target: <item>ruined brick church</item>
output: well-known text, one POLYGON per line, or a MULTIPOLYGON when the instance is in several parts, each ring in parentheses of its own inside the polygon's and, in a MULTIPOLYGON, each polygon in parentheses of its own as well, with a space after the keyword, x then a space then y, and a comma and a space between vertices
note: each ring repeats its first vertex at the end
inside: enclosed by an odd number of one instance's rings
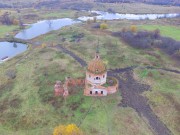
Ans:
POLYGON ((98 49, 95 54, 95 55, 94 59, 89 62, 86 72, 85 84, 84 95, 89 96, 107 96, 109 94, 115 93, 117 91, 118 87, 118 82, 115 78, 107 76, 107 70, 106 66, 103 62, 101 58, 100 57, 98 49))
POLYGON ((110 77, 107 76, 107 70, 106 65, 105 65, 100 57, 98 49, 97 48, 94 59, 90 61, 86 69, 86 78, 84 79, 78 79, 66 78, 66 80, 64 84, 61 84, 61 82, 57 81, 54 87, 54 91, 56 96, 62 95, 65 97, 69 95, 68 90, 68 86, 77 85, 84 85, 84 95, 87 96, 107 96, 108 94, 112 94, 116 92, 118 89, 118 82, 116 78, 110 77))

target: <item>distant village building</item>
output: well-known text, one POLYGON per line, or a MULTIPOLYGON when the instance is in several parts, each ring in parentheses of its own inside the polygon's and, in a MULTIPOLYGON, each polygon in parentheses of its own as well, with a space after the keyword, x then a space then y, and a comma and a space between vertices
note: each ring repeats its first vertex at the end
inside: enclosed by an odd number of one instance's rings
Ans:
POLYGON ((65 97, 67 97, 69 94, 68 88, 70 87, 77 86, 84 86, 84 95, 87 96, 107 96, 108 94, 112 94, 116 92, 118 89, 118 82, 116 78, 107 76, 107 70, 106 66, 101 59, 99 53, 98 49, 95 54, 95 55, 94 59, 89 62, 86 72, 86 78, 84 79, 73 79, 68 77, 64 83, 63 85, 60 81, 57 81, 54 87, 54 90, 55 96, 59 96, 61 95, 65 97))

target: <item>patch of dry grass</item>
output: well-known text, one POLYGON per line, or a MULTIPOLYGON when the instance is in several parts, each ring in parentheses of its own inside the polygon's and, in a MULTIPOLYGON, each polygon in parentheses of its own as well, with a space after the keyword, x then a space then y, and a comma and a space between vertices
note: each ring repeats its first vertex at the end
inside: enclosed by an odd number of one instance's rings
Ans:
POLYGON ((149 103, 151 106, 151 107, 155 113, 169 128, 173 133, 174 134, 178 134, 179 132, 179 127, 178 129, 179 124, 180 116, 179 118, 180 106, 180 82, 180 78, 179 74, 167 72, 159 70, 147 70, 147 76, 142 78, 140 78, 140 74, 145 71, 138 69, 136 71, 136 79, 150 85, 152 90, 152 92, 148 92, 144 93, 147 98, 149 99, 149 103))

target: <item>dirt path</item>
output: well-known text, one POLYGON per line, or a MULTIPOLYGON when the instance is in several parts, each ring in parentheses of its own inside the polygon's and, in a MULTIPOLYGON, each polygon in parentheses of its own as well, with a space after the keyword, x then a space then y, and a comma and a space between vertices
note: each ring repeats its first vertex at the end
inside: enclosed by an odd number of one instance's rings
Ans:
POLYGON ((127 71, 134 70, 135 68, 146 69, 153 69, 166 71, 178 74, 180 74, 180 71, 172 69, 164 68, 160 68, 148 66, 140 67, 142 66, 130 66, 130 67, 115 69, 111 69, 109 70, 109 74, 117 73, 121 73, 127 71))
POLYGON ((155 69, 162 70, 175 73, 180 74, 180 71, 171 69, 163 68, 159 68, 148 66, 146 67, 142 67, 144 68, 151 69, 155 69))
MULTIPOLYGON (((144 118, 148 121, 147 125, 152 129, 154 134, 161 135, 170 135, 172 134, 170 130, 168 129, 164 123, 160 121, 160 120, 154 113, 150 107, 148 103, 148 99, 145 97, 141 95, 144 91, 150 90, 150 86, 143 84, 141 84, 134 79, 133 76, 133 70, 139 66, 132 66, 130 67, 119 69, 109 70, 108 73, 109 76, 113 76, 117 78, 119 82, 119 88, 121 92, 122 96, 122 100, 119 106, 126 107, 130 107, 136 110, 136 111, 142 118, 143 120, 144 118)), ((57 46, 56 48, 65 53, 69 55, 74 58, 77 62, 79 62, 82 67, 84 67, 87 65, 86 62, 72 52, 61 46, 57 46)), ((167 71, 176 73, 180 73, 179 71, 168 69, 159 68, 149 67, 145 67, 143 68, 154 69, 159 69, 167 71)))
POLYGON ((141 95, 144 91, 150 90, 150 86, 143 84, 138 83, 133 77, 133 70, 129 70, 124 72, 123 77, 121 76, 123 72, 121 73, 113 73, 117 75, 113 75, 119 80, 119 88, 121 92, 122 96, 122 100, 120 104, 119 105, 123 107, 130 107, 136 110, 136 111, 144 120, 144 118, 149 122, 146 124, 150 125, 150 127, 154 132, 154 134, 163 135, 170 135, 172 134, 170 130, 166 127, 163 122, 162 123, 158 117, 157 117, 149 106, 147 98, 141 95))
POLYGON ((86 62, 82 59, 76 55, 72 52, 68 50, 62 46, 56 46, 56 48, 69 55, 72 57, 83 67, 87 66, 86 62))

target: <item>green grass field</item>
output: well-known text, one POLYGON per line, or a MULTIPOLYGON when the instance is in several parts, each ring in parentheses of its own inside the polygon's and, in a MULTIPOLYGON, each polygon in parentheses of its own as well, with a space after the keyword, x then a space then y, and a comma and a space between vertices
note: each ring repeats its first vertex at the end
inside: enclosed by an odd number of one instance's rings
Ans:
POLYGON ((106 4, 102 4, 100 5, 99 3, 99 8, 97 5, 97 9, 98 8, 102 10, 108 10, 106 9, 110 8, 119 13, 133 13, 137 14, 150 13, 176 13, 176 12, 178 13, 180 9, 179 7, 175 7, 171 6, 167 7, 168 6, 151 5, 140 3, 119 3, 121 4, 115 3, 104 3, 106 4))
POLYGON ((6 34, 8 34, 9 32, 9 34, 15 30, 17 30, 19 26, 13 26, 15 25, 8 26, 4 25, 0 25, 0 38, 2 38, 6 36, 6 34))
POLYGON ((75 10, 71 10, 59 9, 60 10, 50 11, 43 11, 39 10, 37 13, 39 16, 46 19, 51 18, 59 18, 57 19, 62 18, 76 18, 81 16, 85 16, 89 14, 87 11, 82 11, 80 12, 75 10), (46 13, 43 13, 44 12, 46 13))
MULTIPOLYGON (((131 108, 123 108, 118 106, 122 97, 119 91, 115 94, 106 97, 100 98, 87 97, 83 96, 83 87, 77 87, 71 88, 70 95, 66 100, 61 97, 54 97, 53 92, 54 83, 57 80, 65 81, 65 77, 70 76, 74 78, 85 77, 85 68, 83 68, 71 57, 63 53, 51 48, 30 48, 28 51, 0 65, 0 133, 4 135, 48 135, 52 134, 54 127, 60 124, 67 124, 74 123, 80 127, 86 135, 105 135, 109 134, 114 135, 151 135, 153 134, 144 120, 131 108), (10 79, 6 74, 12 70, 16 72, 16 79, 10 79), (15 64, 15 62, 22 58, 22 60, 15 64)), ((77 24, 70 27, 65 27, 60 30, 50 32, 35 39, 32 41, 40 41, 50 47, 52 43, 56 45, 60 44, 67 48, 86 61, 89 61, 93 58, 99 38, 99 44, 101 57, 106 64, 108 69, 113 68, 123 68, 134 65, 143 66, 149 65, 151 66, 171 68, 179 69, 171 58, 163 53, 159 50, 143 50, 133 48, 119 39, 109 34, 104 30, 92 29, 91 24, 77 24), (160 59, 146 52, 151 51, 160 56, 160 59), (83 37, 77 42, 77 37, 83 33, 83 37)), ((136 79, 150 85, 153 90, 142 94, 149 98, 149 103, 156 114, 170 129, 174 134, 178 134, 178 115, 179 111, 178 108, 180 103, 179 82, 180 79, 178 75, 165 72, 162 73, 156 70, 145 70, 139 69, 134 72, 134 77, 138 76, 136 79), (152 72, 152 76, 148 76, 149 72, 152 72)), ((179 27, 152 25, 143 25, 137 27, 140 29, 154 30, 158 27, 161 31, 161 34, 179 40, 179 27)), ((131 27, 132 21, 123 20, 121 21, 111 21, 107 22, 110 31, 120 30, 124 27, 131 27)), ((64 13, 58 13, 56 10, 55 12, 39 15, 43 18, 60 17, 65 17, 69 14, 74 16, 75 11, 68 11, 64 13)), ((11 32, 18 28, 14 26, 0 26, 0 37, 4 37, 6 33, 11 32)), ((44 11, 35 11, 31 12, 40 14, 44 11)))
POLYGON ((165 26, 161 25, 163 26, 159 25, 142 25, 138 26, 139 29, 143 29, 147 30, 152 31, 156 29, 159 29, 161 34, 162 35, 168 37, 170 37, 176 40, 180 40, 180 35, 179 37, 180 33, 180 27, 179 26, 175 27, 177 26, 165 26))
POLYGON ((108 132, 113 135, 122 134, 122 135, 131 134, 137 134, 141 135, 146 134, 150 135, 152 134, 148 127, 132 108, 122 108, 117 106, 121 100, 121 96, 119 92, 110 96, 101 98, 85 97, 83 94, 83 87, 75 87, 71 88, 69 97, 65 100, 61 97, 53 97, 53 87, 56 80, 64 81, 66 76, 77 77, 84 77, 85 73, 85 69, 81 68, 79 64, 70 57, 62 53, 52 49, 44 48, 45 49, 38 48, 29 50, 31 52, 26 59, 22 59, 16 66, 9 66, 14 62, 28 53, 28 51, 7 62, 0 67, 0 78, 3 80, 1 86, 4 84, 7 87, 1 88, 0 101, 0 119, 1 117, 0 131, 2 134, 13 135, 48 135, 52 133, 54 127, 60 124, 67 124, 74 123, 80 126, 84 133, 88 135, 95 134, 108 134, 108 132), (10 70, 16 70, 16 78, 13 80, 9 80, 5 74, 10 70))

